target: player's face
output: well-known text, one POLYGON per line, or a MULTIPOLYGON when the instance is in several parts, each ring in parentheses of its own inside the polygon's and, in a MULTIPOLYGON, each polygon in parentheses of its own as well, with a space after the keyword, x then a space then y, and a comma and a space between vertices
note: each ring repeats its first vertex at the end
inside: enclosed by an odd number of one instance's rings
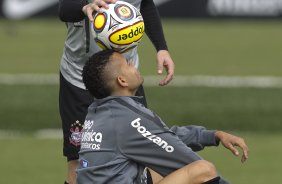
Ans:
POLYGON ((117 58, 118 63, 119 61, 120 73, 126 80, 128 84, 130 89, 133 90, 137 89, 143 82, 143 78, 140 74, 140 73, 135 67, 132 63, 133 62, 128 61, 120 54, 115 54, 115 58, 116 56, 117 58))

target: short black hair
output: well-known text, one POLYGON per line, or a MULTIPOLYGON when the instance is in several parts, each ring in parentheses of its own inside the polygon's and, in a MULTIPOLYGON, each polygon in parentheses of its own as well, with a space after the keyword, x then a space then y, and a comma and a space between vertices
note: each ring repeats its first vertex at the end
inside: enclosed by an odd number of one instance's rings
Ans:
POLYGON ((98 99, 104 98, 111 95, 111 89, 107 84, 107 82, 104 75, 105 67, 110 60, 111 55, 112 56, 115 51, 113 50, 105 50, 98 52, 91 56, 83 68, 82 75, 85 86, 94 97, 98 99))

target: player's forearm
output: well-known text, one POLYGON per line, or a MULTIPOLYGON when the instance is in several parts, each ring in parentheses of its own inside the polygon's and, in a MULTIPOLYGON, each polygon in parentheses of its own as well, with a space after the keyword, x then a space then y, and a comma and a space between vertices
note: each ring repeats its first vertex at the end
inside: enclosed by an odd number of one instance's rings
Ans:
POLYGON ((171 129, 184 143, 194 151, 199 151, 203 149, 207 146, 217 146, 219 143, 215 135, 215 131, 207 130, 203 127, 199 126, 195 126, 191 125, 193 126, 173 126, 171 129))
POLYGON ((165 39, 161 22, 159 14, 157 9, 153 1, 154 0, 143 0, 141 4, 141 6, 140 11, 143 17, 145 24, 145 31, 151 41, 154 45, 157 51, 162 50, 168 50, 165 39))
POLYGON ((84 19, 85 18, 85 14, 82 11, 83 6, 87 4, 87 0, 60 0, 59 3, 59 17, 62 21, 67 22, 78 22, 84 19))

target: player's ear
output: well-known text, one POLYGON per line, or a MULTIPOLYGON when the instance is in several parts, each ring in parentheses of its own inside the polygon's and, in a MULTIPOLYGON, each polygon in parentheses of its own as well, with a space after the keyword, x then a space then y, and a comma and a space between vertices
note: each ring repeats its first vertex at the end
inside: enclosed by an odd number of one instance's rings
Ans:
POLYGON ((128 84, 126 78, 125 78, 122 76, 118 76, 117 79, 118 86, 119 85, 122 87, 128 87, 128 84))

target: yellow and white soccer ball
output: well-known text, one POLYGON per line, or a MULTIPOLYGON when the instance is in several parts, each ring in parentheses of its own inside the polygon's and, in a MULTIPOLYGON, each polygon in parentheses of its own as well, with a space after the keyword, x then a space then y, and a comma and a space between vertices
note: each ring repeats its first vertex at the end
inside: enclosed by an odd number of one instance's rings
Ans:
POLYGON ((132 5, 126 2, 122 1, 118 1, 114 4, 109 4, 109 9, 103 9, 103 13, 95 13, 94 18, 92 29, 92 33, 97 45, 103 49, 111 49, 115 50, 119 52, 125 52, 137 46, 141 39, 144 33, 145 28, 143 18, 141 14, 138 9, 137 9, 132 5))

